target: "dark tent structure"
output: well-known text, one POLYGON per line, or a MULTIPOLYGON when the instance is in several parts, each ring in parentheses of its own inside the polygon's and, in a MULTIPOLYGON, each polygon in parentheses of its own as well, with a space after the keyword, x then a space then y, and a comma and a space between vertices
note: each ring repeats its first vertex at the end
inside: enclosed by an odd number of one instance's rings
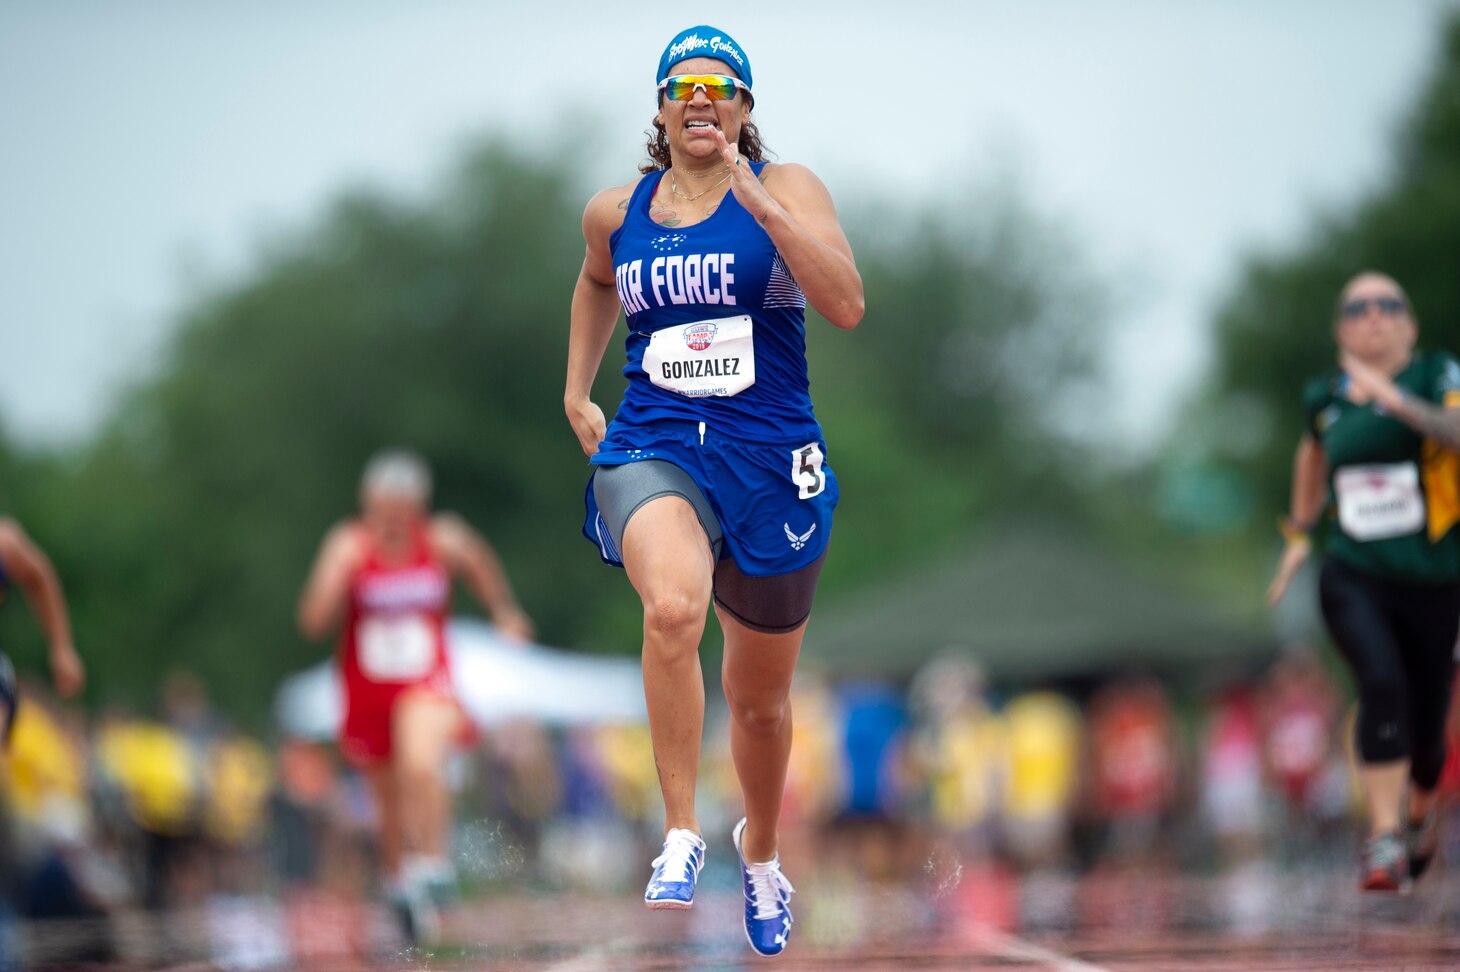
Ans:
POLYGON ((965 654, 976 660, 990 677, 1002 680, 1079 677, 1136 668, 1177 677, 1224 672, 1257 665, 1277 651, 1276 635, 1225 615, 1144 574, 1079 531, 1063 530, 1056 525, 1027 522, 994 529, 958 555, 876 588, 818 607, 803 649, 803 657, 834 671, 906 676, 935 655, 965 654))

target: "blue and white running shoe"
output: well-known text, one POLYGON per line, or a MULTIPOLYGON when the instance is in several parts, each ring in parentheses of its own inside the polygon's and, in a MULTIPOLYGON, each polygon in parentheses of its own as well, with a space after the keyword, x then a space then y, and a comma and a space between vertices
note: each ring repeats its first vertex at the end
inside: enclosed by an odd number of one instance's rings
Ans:
POLYGON ((646 888, 644 898, 647 907, 654 910, 685 910, 692 907, 697 878, 703 866, 706 844, 699 835, 687 829, 673 828, 667 833, 661 854, 652 861, 654 871, 646 888))
POLYGON ((456 903, 459 897, 456 871, 450 861, 443 857, 406 854, 403 867, 405 883, 414 890, 422 892, 439 908, 456 903))
POLYGON ((746 861, 741 846, 741 837, 747 821, 743 817, 733 830, 733 839, 739 858, 746 902, 744 924, 748 940, 755 951, 764 956, 774 956, 781 953, 789 939, 793 919, 789 906, 789 900, 795 889, 781 871, 778 855, 768 863, 750 863, 746 861))
POLYGON ((386 890, 386 899, 395 917, 408 947, 430 949, 439 944, 441 927, 439 913, 423 887, 408 886, 404 881, 396 880, 386 890))

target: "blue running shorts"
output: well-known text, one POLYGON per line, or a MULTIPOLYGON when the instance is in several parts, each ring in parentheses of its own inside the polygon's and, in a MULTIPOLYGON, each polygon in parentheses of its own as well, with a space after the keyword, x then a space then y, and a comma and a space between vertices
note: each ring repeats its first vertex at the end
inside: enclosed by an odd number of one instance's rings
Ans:
MULTIPOLYGON (((750 442, 723 436, 701 423, 662 421, 646 427, 626 427, 611 423, 599 452, 590 459, 594 465, 618 465, 650 459, 667 460, 687 472, 708 501, 723 533, 720 558, 731 558, 746 576, 773 576, 791 573, 816 562, 827 548, 839 492, 836 478, 825 458, 826 448, 824 441, 778 444, 750 442)), ((591 478, 585 493, 584 536, 598 546, 605 563, 622 567, 618 544, 598 511, 591 478)))

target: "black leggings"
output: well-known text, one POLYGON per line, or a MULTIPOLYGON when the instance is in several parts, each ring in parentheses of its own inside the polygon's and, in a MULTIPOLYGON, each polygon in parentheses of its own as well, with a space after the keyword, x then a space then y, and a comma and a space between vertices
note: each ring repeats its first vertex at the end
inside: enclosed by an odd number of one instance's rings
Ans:
POLYGON ((1424 791, 1436 787, 1445 761, 1445 726, 1455 668, 1456 639, 1460 631, 1460 584, 1418 585, 1377 579, 1330 558, 1324 562, 1320 577, 1320 598, 1323 615, 1335 643, 1348 663, 1360 694, 1356 738, 1365 764, 1410 759, 1410 779, 1424 791))

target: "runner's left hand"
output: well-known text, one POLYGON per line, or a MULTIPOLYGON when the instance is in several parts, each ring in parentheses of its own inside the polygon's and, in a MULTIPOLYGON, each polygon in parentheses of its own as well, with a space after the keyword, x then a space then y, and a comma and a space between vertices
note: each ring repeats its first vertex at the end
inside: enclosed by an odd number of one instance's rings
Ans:
POLYGON ((1339 365, 1349 377, 1348 398, 1359 405, 1373 401, 1392 412, 1400 408, 1402 394, 1389 376, 1382 371, 1346 352, 1340 352, 1339 365))
POLYGON ((712 132, 723 160, 731 172, 730 187, 740 205, 760 223, 764 223, 773 209, 779 205, 756 175, 749 161, 739 154, 738 147, 729 144, 724 135, 718 128, 712 128, 712 132))

